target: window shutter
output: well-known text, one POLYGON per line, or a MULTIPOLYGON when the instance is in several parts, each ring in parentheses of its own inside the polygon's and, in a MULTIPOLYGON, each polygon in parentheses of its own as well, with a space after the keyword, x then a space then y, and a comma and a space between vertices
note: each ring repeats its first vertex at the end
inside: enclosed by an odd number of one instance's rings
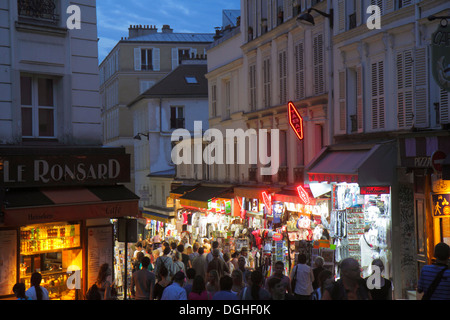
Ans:
POLYGON ((171 49, 172 65, 172 70, 174 70, 178 65, 178 48, 173 48, 171 49))
POLYGON ((362 11, 363 3, 362 5, 361 1, 355 1, 356 3, 356 8, 355 6, 356 14, 356 18, 357 26, 361 25, 362 23, 363 16, 364 16, 362 11))
POLYGON ((303 42, 299 43, 295 46, 295 60, 296 76, 295 80, 296 96, 295 94, 296 100, 299 100, 305 98, 305 81, 304 58, 304 46, 303 42))
POLYGON ((141 71, 141 49, 139 48, 134 48, 134 70, 137 71, 141 71))
POLYGON ((292 18, 293 14, 293 0, 284 0, 284 21, 286 21, 292 18))
POLYGON ((395 1, 393 0, 385 0, 385 10, 384 14, 385 13, 393 12, 395 8, 395 1))
POLYGON ((362 71, 362 67, 361 65, 356 68, 356 74, 357 86, 356 90, 357 94, 357 128, 358 132, 362 132, 363 130, 363 122, 364 124, 363 117, 364 117, 363 110, 363 80, 362 71))
POLYGON ((342 131, 346 131, 346 74, 345 70, 341 70, 343 71, 339 71, 339 130, 342 131))
POLYGON ((317 95, 324 93, 324 74, 323 40, 323 34, 317 34, 314 38, 313 42, 314 52, 314 56, 313 60, 314 66, 314 94, 317 95))
POLYGON ((450 99, 450 93, 444 89, 440 88, 440 98, 439 105, 440 115, 439 113, 440 119, 440 124, 448 124, 450 119, 449 117, 450 99))
POLYGON ((414 117, 413 108, 413 61, 412 50, 406 50, 398 53, 396 58, 397 70, 397 108, 398 128, 409 128, 412 126, 414 117))
POLYGON ((195 49, 191 48, 190 51, 190 58, 196 58, 197 54, 197 49, 195 49))
POLYGON ((415 56, 414 64, 415 72, 415 90, 414 88, 415 96, 415 126, 419 128, 424 128, 429 126, 428 109, 428 73, 427 52, 425 47, 416 49, 415 56))
POLYGON ((371 63, 371 98, 372 120, 372 129, 380 129, 384 128, 385 124, 385 108, 384 85, 384 62, 382 61, 371 63))
POLYGON ((338 3, 338 32, 342 32, 345 31, 346 12, 345 11, 345 1, 343 0, 339 0, 338 3))
POLYGON ((160 71, 160 49, 158 48, 154 48, 153 51, 152 58, 153 70, 156 71, 160 71))
POLYGON ((278 58, 279 66, 279 100, 280 104, 286 103, 287 101, 287 64, 286 51, 281 51, 283 52, 279 52, 278 58))

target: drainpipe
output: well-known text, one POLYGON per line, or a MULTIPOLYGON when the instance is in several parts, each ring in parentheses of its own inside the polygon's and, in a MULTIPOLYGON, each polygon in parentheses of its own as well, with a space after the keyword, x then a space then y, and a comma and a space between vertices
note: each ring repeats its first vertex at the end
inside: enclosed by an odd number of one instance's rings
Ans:
MULTIPOLYGON (((328 54, 328 104, 327 109, 328 125, 329 133, 328 131, 329 141, 329 145, 332 145, 334 142, 334 101, 333 97, 334 85, 333 79, 334 69, 334 55, 333 44, 332 40, 334 28, 328 27, 328 46, 327 50, 328 54)), ((332 0, 327 0, 327 7, 329 12, 333 8, 332 4, 332 0)))

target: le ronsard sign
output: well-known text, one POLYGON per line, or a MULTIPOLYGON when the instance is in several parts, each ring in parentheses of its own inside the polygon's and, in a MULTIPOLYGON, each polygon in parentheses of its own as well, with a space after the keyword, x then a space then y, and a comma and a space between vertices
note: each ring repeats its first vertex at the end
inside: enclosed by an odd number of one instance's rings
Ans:
POLYGON ((9 155, 3 157, 3 170, 0 174, 0 185, 7 187, 25 187, 48 186, 104 185, 128 182, 130 181, 130 154, 90 154, 88 155, 51 155, 47 156, 41 155, 37 156, 9 155))

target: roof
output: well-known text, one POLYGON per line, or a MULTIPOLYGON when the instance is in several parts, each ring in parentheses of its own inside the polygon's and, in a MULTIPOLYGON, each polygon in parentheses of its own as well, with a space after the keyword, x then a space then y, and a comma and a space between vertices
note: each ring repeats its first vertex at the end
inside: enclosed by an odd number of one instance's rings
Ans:
POLYGON ((239 9, 235 10, 229 9, 224 9, 222 13, 222 27, 225 27, 229 25, 234 26, 238 25, 237 24, 237 19, 240 15, 240 11, 239 9))
POLYGON ((205 75, 207 72, 207 64, 188 64, 184 65, 180 65, 170 73, 142 94, 135 100, 128 105, 131 106, 136 102, 144 98, 158 98, 165 97, 163 98, 190 97, 202 97, 207 98, 208 94, 208 83, 205 75), (189 83, 186 79, 186 77, 195 77, 198 81, 198 83, 189 83))
POLYGON ((137 37, 124 39, 120 41, 127 42, 204 42, 206 43, 213 42, 214 33, 153 33, 137 37))

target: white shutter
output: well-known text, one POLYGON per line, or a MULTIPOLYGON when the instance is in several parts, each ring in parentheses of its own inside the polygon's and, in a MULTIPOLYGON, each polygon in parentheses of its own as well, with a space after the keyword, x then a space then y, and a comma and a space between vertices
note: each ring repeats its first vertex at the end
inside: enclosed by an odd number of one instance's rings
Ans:
POLYGON ((395 1, 393 0, 385 0, 385 10, 384 14, 385 13, 393 12, 395 8, 395 1))
POLYGON ((343 0, 339 0, 338 3, 338 32, 342 32, 346 30, 345 23, 346 19, 345 12, 345 1, 343 0))
POLYGON ((197 56, 197 49, 195 49, 191 48, 190 51, 190 58, 194 58, 194 60, 197 56))
POLYGON ((363 118, 364 114, 363 113, 363 90, 364 86, 363 85, 362 66, 360 64, 356 69, 356 80, 357 82, 356 86, 357 100, 357 126, 358 132, 362 132, 363 130, 363 123, 364 125, 363 118))
POLYGON ((160 50, 159 48, 155 48, 151 50, 153 50, 152 59, 153 70, 156 71, 160 71, 160 50))
POLYGON ((172 70, 174 70, 178 65, 178 48, 172 48, 171 51, 172 55, 171 53, 172 61, 172 70))
POLYGON ((313 59, 314 69, 314 94, 317 95, 324 93, 324 67, 323 38, 323 34, 318 34, 314 36, 313 43, 313 47, 314 55, 313 59))
POLYGON ((304 55, 304 44, 305 43, 301 42, 295 46, 295 71, 296 69, 295 86, 296 90, 295 94, 296 100, 299 100, 305 98, 305 78, 304 55))
POLYGON ((346 72, 346 70, 339 71, 339 130, 342 131, 346 131, 346 72))
POLYGON ((397 72, 397 110, 398 128, 409 128, 412 126, 414 117, 413 110, 413 59, 412 50, 406 50, 398 53, 396 58, 397 72))
POLYGON ((428 75, 427 52, 425 47, 423 48, 417 48, 415 54, 414 64, 415 80, 414 88, 415 96, 415 126, 419 128, 425 128, 429 126, 428 111, 428 75))
POLYGON ((385 108, 384 85, 384 62, 382 61, 371 63, 371 98, 372 120, 372 129, 380 129, 384 128, 385 124, 385 108))
POLYGON ((440 95, 439 108, 440 124, 448 124, 450 119, 449 115, 450 101, 450 93, 444 89, 440 88, 440 95))
POLYGON ((278 55, 279 86, 279 103, 282 104, 287 102, 287 62, 286 51, 280 51, 278 55))
POLYGON ((284 0, 284 17, 283 17, 285 22, 286 21, 292 18, 293 14, 293 0, 284 0))
POLYGON ((141 49, 139 48, 134 48, 134 70, 137 71, 141 71, 141 49))

